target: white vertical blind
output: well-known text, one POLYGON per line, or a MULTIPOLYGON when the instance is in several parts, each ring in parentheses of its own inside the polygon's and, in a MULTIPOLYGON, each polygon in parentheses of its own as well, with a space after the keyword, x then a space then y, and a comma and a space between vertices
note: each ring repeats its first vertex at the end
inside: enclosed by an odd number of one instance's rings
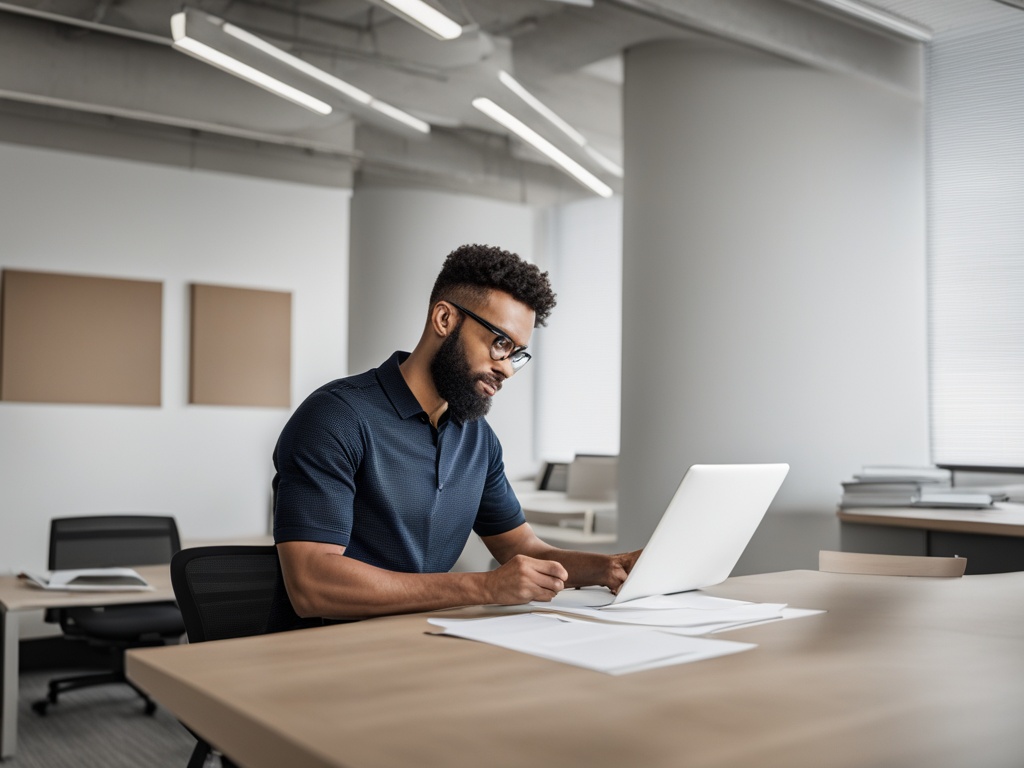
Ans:
POLYGON ((992 467, 1024 467, 1024 13, 1007 25, 934 42, 929 49, 928 86, 930 359, 932 460, 940 464, 992 467))

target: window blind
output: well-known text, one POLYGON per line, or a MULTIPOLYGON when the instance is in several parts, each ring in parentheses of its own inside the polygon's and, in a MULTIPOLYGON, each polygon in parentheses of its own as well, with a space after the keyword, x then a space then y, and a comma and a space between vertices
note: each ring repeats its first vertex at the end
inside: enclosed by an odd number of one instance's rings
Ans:
POLYGON ((939 465, 1002 468, 1024 468, 1024 13, 996 29, 970 31, 953 39, 938 40, 929 47, 927 88, 929 236, 929 345, 932 460, 939 465))

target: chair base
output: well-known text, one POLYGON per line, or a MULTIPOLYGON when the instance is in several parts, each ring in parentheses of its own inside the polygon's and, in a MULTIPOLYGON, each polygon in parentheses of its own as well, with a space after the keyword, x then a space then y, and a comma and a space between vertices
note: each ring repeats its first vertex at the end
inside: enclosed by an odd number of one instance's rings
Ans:
POLYGON ((131 687, 143 700, 145 704, 144 712, 148 715, 153 715, 157 709, 156 705, 148 695, 132 683, 120 671, 113 671, 51 680, 48 685, 48 693, 46 698, 35 702, 31 706, 34 712, 42 716, 46 716, 49 705, 58 703, 58 697, 63 693, 82 688, 108 684, 125 684, 131 687))

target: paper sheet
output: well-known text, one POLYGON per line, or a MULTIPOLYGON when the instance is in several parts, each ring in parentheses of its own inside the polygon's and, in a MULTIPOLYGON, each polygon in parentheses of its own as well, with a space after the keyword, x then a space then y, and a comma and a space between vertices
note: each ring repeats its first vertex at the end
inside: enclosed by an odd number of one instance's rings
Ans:
POLYGON ((586 621, 552 614, 517 614, 483 619, 429 619, 430 624, 443 628, 445 634, 486 643, 548 659, 610 674, 617 675, 716 657, 755 648, 755 644, 713 639, 693 638, 652 628, 586 621))

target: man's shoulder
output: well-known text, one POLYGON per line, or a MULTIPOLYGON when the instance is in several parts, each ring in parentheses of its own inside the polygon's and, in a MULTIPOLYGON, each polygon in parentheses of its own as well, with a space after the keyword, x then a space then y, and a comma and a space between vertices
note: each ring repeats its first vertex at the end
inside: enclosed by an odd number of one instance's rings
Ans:
POLYGON ((337 379, 327 383, 314 392, 324 392, 333 393, 343 396, 349 393, 360 393, 369 390, 380 390, 380 384, 376 375, 376 368, 364 372, 337 379))
POLYGON ((308 416, 315 414, 325 417, 331 413, 352 417, 365 413, 368 406, 379 400, 386 399, 372 369, 366 372, 333 380, 314 390, 303 402, 296 411, 296 415, 301 414, 308 416))

